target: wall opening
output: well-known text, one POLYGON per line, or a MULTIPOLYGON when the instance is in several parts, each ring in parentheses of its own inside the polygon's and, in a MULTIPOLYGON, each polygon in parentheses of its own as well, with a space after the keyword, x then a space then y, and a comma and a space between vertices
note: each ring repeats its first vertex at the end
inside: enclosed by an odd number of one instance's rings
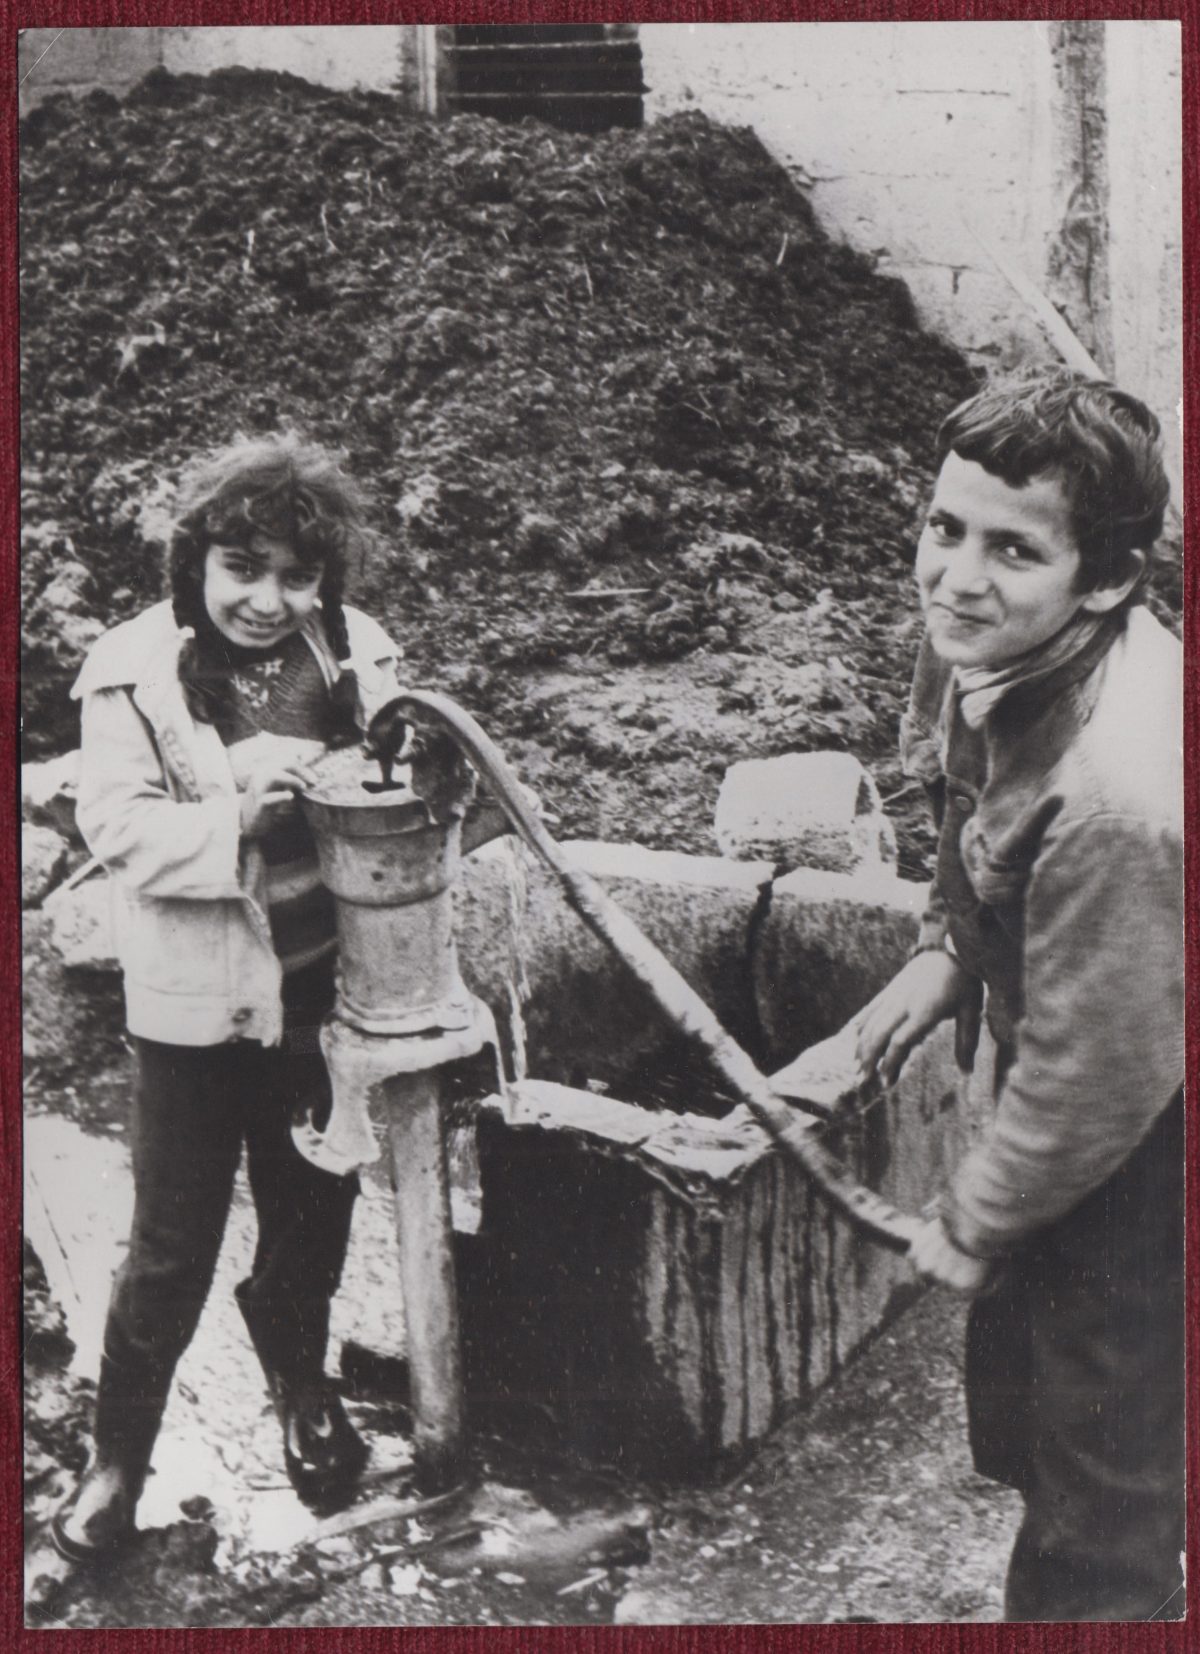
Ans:
POLYGON ((441 31, 443 66, 441 101, 445 113, 474 112, 509 120, 533 116, 569 130, 582 131, 640 127, 643 117, 642 55, 635 25, 452 26, 441 31))

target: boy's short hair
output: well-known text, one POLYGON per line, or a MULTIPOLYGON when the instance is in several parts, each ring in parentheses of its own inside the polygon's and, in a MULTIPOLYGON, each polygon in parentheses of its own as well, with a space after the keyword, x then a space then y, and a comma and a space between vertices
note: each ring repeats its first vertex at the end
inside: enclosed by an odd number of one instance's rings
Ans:
POLYGON ((1038 476, 1060 475, 1067 491, 1081 563, 1079 586, 1084 591, 1118 583, 1130 573, 1130 553, 1138 549, 1148 554, 1162 530, 1170 489, 1162 461, 1160 422, 1143 403, 1104 380, 1091 379, 1066 368, 1044 366, 1025 370, 995 381, 953 410, 943 423, 938 434, 938 463, 952 451, 1019 488, 1038 476))

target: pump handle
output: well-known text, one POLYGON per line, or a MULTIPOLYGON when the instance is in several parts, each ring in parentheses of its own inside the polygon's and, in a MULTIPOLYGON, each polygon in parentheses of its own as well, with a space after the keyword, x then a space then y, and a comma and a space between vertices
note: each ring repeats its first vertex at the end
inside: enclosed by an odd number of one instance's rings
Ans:
POLYGON ((522 838, 557 877, 573 910, 626 964, 649 991, 674 1025, 697 1041, 736 1096, 744 1102, 756 1120, 803 1169, 827 1200, 856 1227, 893 1252, 905 1253, 921 1223, 851 1177, 819 1139, 817 1123, 786 1104, 708 1006, 659 949, 585 871, 574 865, 537 815, 500 750, 470 714, 446 696, 430 691, 404 691, 390 706, 403 715, 431 716, 443 725, 467 757, 522 838))

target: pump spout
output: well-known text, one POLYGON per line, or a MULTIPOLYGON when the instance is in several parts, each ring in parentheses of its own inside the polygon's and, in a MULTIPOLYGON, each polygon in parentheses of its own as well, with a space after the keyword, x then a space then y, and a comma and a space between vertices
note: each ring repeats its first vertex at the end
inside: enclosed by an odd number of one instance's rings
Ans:
POLYGON ((399 702, 394 698, 377 711, 368 725, 363 742, 363 755, 379 762, 381 778, 377 783, 373 780, 363 782, 364 789, 373 793, 395 790, 403 784, 392 779, 394 767, 409 743, 410 724, 404 716, 399 702))

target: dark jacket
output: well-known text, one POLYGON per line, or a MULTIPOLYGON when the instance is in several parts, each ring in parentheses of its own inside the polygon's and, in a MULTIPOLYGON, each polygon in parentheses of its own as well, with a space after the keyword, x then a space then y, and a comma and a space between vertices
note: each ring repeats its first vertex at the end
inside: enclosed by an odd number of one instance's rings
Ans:
POLYGON ((940 822, 938 861, 922 941, 935 944, 942 936, 966 968, 986 985, 989 1025, 1009 1060, 993 1122, 959 1168, 945 1210, 947 1225, 963 1247, 983 1257, 1005 1252, 1072 1209, 1128 1159, 1181 1086, 1184 1072, 1184 967, 1182 911, 1182 651, 1177 641, 1140 606, 1107 622, 1078 654, 1042 680, 1013 686, 975 729, 963 717, 952 673, 924 644, 901 737, 905 768, 929 785, 940 822))

